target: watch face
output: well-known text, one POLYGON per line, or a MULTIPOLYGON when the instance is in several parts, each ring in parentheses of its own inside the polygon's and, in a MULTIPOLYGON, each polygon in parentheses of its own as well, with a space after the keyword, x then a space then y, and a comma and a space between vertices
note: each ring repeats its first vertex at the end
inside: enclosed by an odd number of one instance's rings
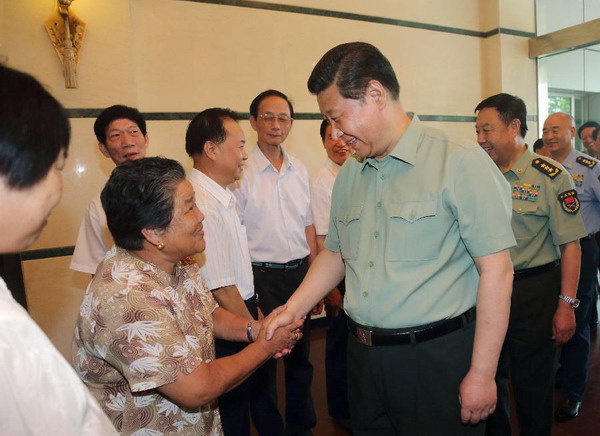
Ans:
POLYGON ((580 304, 580 300, 576 299, 575 298, 572 304, 573 309, 576 309, 580 304))

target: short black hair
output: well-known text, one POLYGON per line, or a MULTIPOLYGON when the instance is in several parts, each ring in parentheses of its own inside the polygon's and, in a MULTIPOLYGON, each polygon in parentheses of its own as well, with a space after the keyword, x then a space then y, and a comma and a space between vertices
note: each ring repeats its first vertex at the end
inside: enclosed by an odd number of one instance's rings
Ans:
POLYGON ((325 136, 327 127, 329 126, 329 122, 327 120, 323 120, 320 126, 320 135, 322 139, 323 143, 325 140, 325 136))
POLYGON ((388 59, 373 45, 363 42, 353 42, 339 45, 331 49, 321 58, 312 71, 307 83, 309 91, 315 95, 335 84, 341 96, 350 99, 362 99, 369 81, 377 80, 389 91, 394 100, 399 100, 400 87, 394 70, 388 59))
POLYGON ((592 127, 595 128, 599 128, 600 126, 600 125, 598 122, 594 121, 589 121, 584 123, 578 128, 577 132, 580 139, 581 139, 581 133, 584 129, 592 127))
POLYGON ((293 105, 290 99, 283 93, 279 91, 273 89, 269 89, 260 93, 254 98, 249 107, 250 115, 257 119, 258 115, 258 109, 260 104, 265 98, 273 96, 279 97, 285 100, 289 107, 290 113, 290 117, 294 119, 294 112, 293 105))
POLYGON ((227 132, 224 126, 224 120, 229 119, 237 122, 238 118, 237 114, 229 109, 219 108, 210 108, 201 112, 194 117, 189 124, 186 133, 185 148, 188 155, 201 154, 203 153, 204 144, 209 141, 219 144, 226 140, 227 132))
POLYGON ((129 250, 137 251, 143 248, 144 237, 142 233, 142 229, 166 229, 173 219, 174 195, 178 185, 185 179, 185 173, 183 168, 177 161, 161 157, 152 157, 125 162, 114 169, 101 194, 101 202, 106 215, 108 227, 117 246, 129 250))
POLYGON ((592 133, 592 137, 594 140, 595 142, 598 138, 598 134, 600 133, 600 126, 594 129, 592 133))
POLYGON ((95 121, 94 126, 94 132, 98 141, 101 143, 106 145, 106 130, 110 123, 118 119, 127 119, 132 121, 137 124, 142 134, 146 136, 147 133, 145 120, 142 114, 135 108, 122 105, 113 105, 103 110, 95 121))
POLYGON ((505 93, 500 93, 487 98, 478 104, 474 111, 476 113, 486 108, 491 108, 496 109, 499 114, 499 117, 505 125, 509 125, 512 120, 517 119, 520 121, 520 134, 523 139, 528 131, 526 116, 527 118, 527 111, 525 103, 521 98, 505 93))
POLYGON ((544 144, 542 138, 540 138, 536 140, 533 145, 533 151, 536 152, 544 147, 544 144))
POLYGON ((61 152, 66 154, 69 145, 71 132, 69 121, 61 104, 33 77, 0 64, 0 176, 6 179, 9 188, 24 189, 35 185, 47 175, 61 152))

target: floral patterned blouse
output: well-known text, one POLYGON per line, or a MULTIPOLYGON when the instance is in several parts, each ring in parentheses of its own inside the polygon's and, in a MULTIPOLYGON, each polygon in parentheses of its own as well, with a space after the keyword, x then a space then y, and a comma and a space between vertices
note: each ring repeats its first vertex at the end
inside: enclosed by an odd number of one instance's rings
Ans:
POLYGON ((173 276, 115 246, 107 254, 90 284, 81 305, 73 345, 73 366, 122 435, 149 436, 166 434, 191 435, 222 435, 222 429, 216 400, 197 409, 190 410, 182 409, 158 392, 157 387, 176 381, 178 372, 189 374, 202 362, 209 362, 215 358, 212 313, 217 304, 202 282, 197 264, 178 263, 173 276))

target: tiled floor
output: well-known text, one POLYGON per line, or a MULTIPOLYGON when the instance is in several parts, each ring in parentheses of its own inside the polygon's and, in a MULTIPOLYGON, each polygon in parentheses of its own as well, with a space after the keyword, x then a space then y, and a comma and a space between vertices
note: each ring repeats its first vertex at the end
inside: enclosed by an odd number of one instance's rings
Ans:
MULTIPOLYGON (((575 420, 563 423, 555 423, 553 429, 552 436, 600 436, 600 342, 595 331, 593 332, 592 339, 591 361, 588 386, 580 415, 575 420)), ((315 369, 313 386, 312 390, 317 414, 317 425, 313 432, 314 436, 346 436, 351 434, 333 423, 327 413, 327 409, 325 389, 325 371, 324 364, 325 328, 316 328, 312 330, 311 347, 311 359, 315 369)), ((278 374, 279 378, 278 382, 280 391, 282 387, 281 368, 279 368, 278 374)), ((283 401, 280 394, 280 404, 283 401)), ((519 434, 515 429, 514 435, 519 434)), ((282 410, 283 403, 279 405, 282 410)))

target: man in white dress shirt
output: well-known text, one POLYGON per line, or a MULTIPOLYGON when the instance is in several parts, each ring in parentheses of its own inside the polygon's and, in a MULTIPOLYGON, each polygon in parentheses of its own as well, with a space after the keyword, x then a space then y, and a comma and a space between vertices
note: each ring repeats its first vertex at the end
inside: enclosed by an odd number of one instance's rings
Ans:
MULTIPOLYGON (((251 264, 245 228, 241 224, 236 211, 235 198, 227 186, 242 178, 244 162, 248 157, 244 149, 245 136, 237 121, 237 115, 228 109, 212 108, 201 112, 190 122, 186 135, 186 152, 193 158, 193 167, 188 174, 188 179, 194 188, 196 203, 205 216, 204 222, 206 249, 203 254, 201 274, 209 289, 221 307, 249 320, 249 326, 258 317, 251 264)), ((219 409, 225 435, 240 436, 249 435, 249 404, 252 379, 250 378, 239 386, 219 398, 219 409)), ((247 344, 216 339, 217 358, 233 355, 242 350, 247 344)))
MULTIPOLYGON (((99 150, 105 157, 109 158, 117 165, 129 160, 139 159, 145 157, 148 141, 145 119, 137 109, 121 105, 114 105, 103 110, 94 123, 94 131, 98 141, 99 150)), ((98 265, 112 245, 112 238, 107 226, 105 214, 98 194, 87 207, 81 224, 70 267, 71 269, 85 273, 94 274, 98 265)))
MULTIPOLYGON (((291 129, 293 121, 293 107, 286 95, 276 90, 267 90, 258 95, 250 105, 250 122, 258 137, 256 148, 250 152, 244 177, 233 190, 238 200, 238 209, 240 217, 247 230, 250 254, 253 267, 255 289, 259 298, 259 305, 265 316, 275 308, 285 303, 304 278, 311 258, 316 255, 315 232, 311 216, 308 172, 304 165, 297 159, 285 152, 282 146, 291 129)), ((307 435, 317 422, 310 390, 314 368, 309 361, 310 321, 306 319, 303 329, 303 338, 297 343, 293 352, 284 358, 286 391, 285 435, 307 435)), ((264 390, 260 404, 255 404, 253 399, 252 412, 256 423, 258 415, 270 422, 267 433, 271 435, 282 434, 281 417, 276 416, 277 393, 274 388, 275 368, 274 361, 266 364, 269 371, 267 385, 272 388, 264 390)))
MULTIPOLYGON (((326 340, 326 372, 327 398, 329 414, 333 419, 346 428, 350 428, 350 419, 347 389, 347 368, 346 355, 348 330, 347 323, 347 317, 343 309, 343 299, 345 292, 344 280, 325 297, 325 309, 330 322, 326 340)), ((317 251, 323 251, 325 238, 328 234, 332 192, 335 179, 342 165, 351 155, 350 147, 340 138, 333 139, 331 133, 331 125, 324 119, 320 127, 320 134, 327 156, 325 163, 313 176, 310 184, 312 217, 316 231, 317 251)))

